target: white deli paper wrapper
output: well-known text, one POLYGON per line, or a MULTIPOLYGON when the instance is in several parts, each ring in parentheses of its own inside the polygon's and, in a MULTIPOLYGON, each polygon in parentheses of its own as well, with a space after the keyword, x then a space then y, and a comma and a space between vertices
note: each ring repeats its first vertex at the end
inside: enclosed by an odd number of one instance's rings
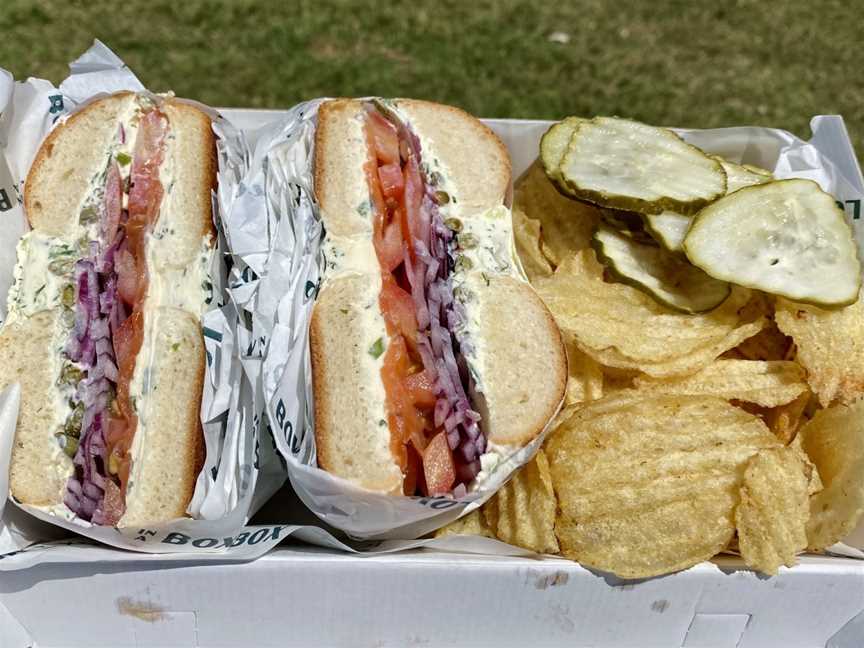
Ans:
MULTIPOLYGON (((147 552, 206 552, 219 558, 227 550, 243 559, 259 555, 281 540, 283 529, 246 526, 251 515, 286 479, 278 461, 262 461, 253 413, 252 388, 243 373, 236 336, 236 309, 224 301, 225 262, 219 250, 225 250, 222 233, 212 263, 213 304, 203 319, 207 364, 201 413, 207 455, 187 512, 192 516, 151 528, 121 530, 86 523, 69 514, 54 514, 42 508, 17 504, 10 499, 4 510, 8 486, 9 464, 18 406, 17 385, 0 395, 0 501, 0 555, 56 536, 56 531, 20 513, 20 509, 44 521, 113 546, 147 552)), ((47 81, 32 79, 10 87, 4 70, 0 76, 1 101, 0 142, 3 154, 0 163, 0 199, 11 203, 0 223, 0 319, 5 316, 6 301, 18 238, 28 228, 19 202, 23 183, 37 148, 52 126, 97 96, 121 90, 143 91, 139 81, 110 50, 98 42, 71 66, 72 74, 56 89, 47 81)), ((219 175, 230 188, 244 172, 248 161, 244 136, 220 118, 213 124, 219 138, 219 175)), ((214 196, 214 210, 219 210, 218 197, 214 196)), ((216 112, 201 106, 216 118, 216 112)))

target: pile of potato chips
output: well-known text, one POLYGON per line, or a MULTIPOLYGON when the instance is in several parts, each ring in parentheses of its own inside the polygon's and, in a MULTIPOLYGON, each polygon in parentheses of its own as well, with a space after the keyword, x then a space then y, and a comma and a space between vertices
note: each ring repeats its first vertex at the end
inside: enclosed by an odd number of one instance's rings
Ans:
POLYGON ((864 305, 861 301, 845 308, 826 310, 736 286, 716 309, 695 315, 674 311, 629 285, 611 282, 590 246, 591 235, 602 216, 596 207, 559 195, 538 162, 516 184, 513 218, 517 250, 528 277, 557 319, 569 354, 569 378, 565 405, 541 452, 480 510, 438 532, 483 534, 542 553, 558 553, 588 566, 629 578, 647 577, 684 569, 724 551, 737 550, 748 565, 769 575, 795 563, 798 552, 828 548, 853 530, 864 508, 864 305))

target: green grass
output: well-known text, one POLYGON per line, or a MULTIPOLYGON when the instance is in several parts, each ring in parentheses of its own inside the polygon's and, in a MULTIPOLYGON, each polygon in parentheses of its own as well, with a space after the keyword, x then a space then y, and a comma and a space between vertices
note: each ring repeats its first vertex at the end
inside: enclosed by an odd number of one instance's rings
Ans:
POLYGON ((571 114, 617 114, 660 124, 699 127, 750 124, 771 125, 809 136, 808 119, 816 113, 842 113, 857 144, 864 135, 864 67, 861 63, 861 3, 857 1, 695 1, 617 2, 598 0, 529 3, 510 0, 425 3, 321 0, 296 2, 200 2, 193 0, 127 0, 123 2, 32 2, 5 0, 0 15, 0 64, 18 76, 35 75, 58 81, 66 75, 66 64, 98 37, 116 51, 152 90, 169 90, 219 106, 286 107, 304 99, 325 95, 406 95, 453 103, 481 116, 555 118, 571 114), (549 41, 551 32, 567 33, 568 44, 549 41))

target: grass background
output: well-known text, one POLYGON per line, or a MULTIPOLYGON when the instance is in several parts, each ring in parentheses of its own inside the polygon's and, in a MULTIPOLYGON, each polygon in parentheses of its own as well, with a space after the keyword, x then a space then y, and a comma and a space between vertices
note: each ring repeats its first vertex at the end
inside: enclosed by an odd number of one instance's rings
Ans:
POLYGON ((303 99, 326 95, 412 96, 452 103, 485 117, 559 118, 571 114, 618 114, 658 124, 697 127, 756 124, 781 127, 809 137, 809 116, 821 113, 842 113, 859 151, 864 137, 864 69, 860 52, 862 0, 710 1, 665 0, 633 2, 588 0, 535 3, 500 0, 377 3, 373 0, 261 1, 127 0, 123 2, 3 0, 0 10, 0 63, 18 78, 33 75, 59 82, 67 73, 67 65, 97 37, 118 53, 152 91, 171 90, 216 106, 287 107, 303 99))

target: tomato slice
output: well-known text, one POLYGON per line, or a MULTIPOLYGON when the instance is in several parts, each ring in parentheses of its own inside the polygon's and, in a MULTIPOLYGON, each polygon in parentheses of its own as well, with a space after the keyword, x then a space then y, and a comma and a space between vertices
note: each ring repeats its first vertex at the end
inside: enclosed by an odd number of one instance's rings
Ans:
POLYGON ((372 110, 367 113, 367 118, 366 123, 371 133, 373 148, 371 149, 374 153, 378 161, 386 165, 399 162, 399 143, 396 128, 376 110, 372 110))
POLYGON ((370 198, 375 218, 379 219, 383 222, 386 212, 385 203, 377 171, 377 165, 374 160, 370 160, 363 164, 364 173, 366 177, 368 186, 370 193, 370 198))
POLYGON ((435 384, 425 369, 417 373, 408 376, 405 381, 406 388, 416 406, 428 408, 434 407, 437 401, 435 384))
POLYGON ((381 375, 387 397, 388 420, 391 437, 391 451, 404 472, 408 461, 406 441, 415 434, 422 434, 425 427, 424 418, 413 405, 410 395, 405 388, 404 381, 412 365, 407 347, 401 334, 391 337, 381 369, 381 375))
POLYGON ((403 485, 403 494, 409 496, 414 495, 417 491, 419 481, 422 476, 422 463, 419 453, 409 446, 406 449, 407 454, 406 465, 404 472, 403 485))
POLYGON ((388 273, 383 276, 381 293, 379 299, 379 305, 387 327, 388 333, 392 338, 398 333, 404 336, 405 340, 413 349, 416 345, 417 333, 418 328, 413 299, 410 293, 400 287, 393 276, 388 273))
POLYGON ((159 175, 159 167, 164 157, 166 137, 168 133, 168 119, 159 109, 151 109, 141 117, 134 147, 132 165, 130 173, 131 181, 128 205, 130 221, 140 221, 151 225, 156 220, 163 193, 163 189, 159 175))
POLYGON ((448 493, 454 486, 456 478, 454 459, 445 432, 441 431, 432 438, 423 454, 422 460, 426 485, 427 495, 439 495, 448 493))
POLYGON ((382 191, 384 198, 399 199, 403 193, 405 185, 402 170, 398 162, 381 166, 377 170, 382 191))
POLYGON ((117 288, 120 297, 126 304, 131 306, 137 303, 141 289, 141 283, 146 281, 133 254, 127 249, 121 249, 115 256, 115 271, 117 272, 118 280, 117 288))
POLYGON ((128 419, 133 415, 129 395, 129 385, 133 376, 137 356, 143 341, 144 332, 143 327, 143 313, 139 310, 135 310, 115 332, 113 338, 113 343, 118 369, 117 392, 117 401, 121 414, 128 419))
POLYGON ((375 235, 374 243, 381 269, 389 273, 396 269, 403 261, 404 256, 403 251, 403 240, 400 219, 395 219, 390 224, 386 226, 383 236, 375 235))

